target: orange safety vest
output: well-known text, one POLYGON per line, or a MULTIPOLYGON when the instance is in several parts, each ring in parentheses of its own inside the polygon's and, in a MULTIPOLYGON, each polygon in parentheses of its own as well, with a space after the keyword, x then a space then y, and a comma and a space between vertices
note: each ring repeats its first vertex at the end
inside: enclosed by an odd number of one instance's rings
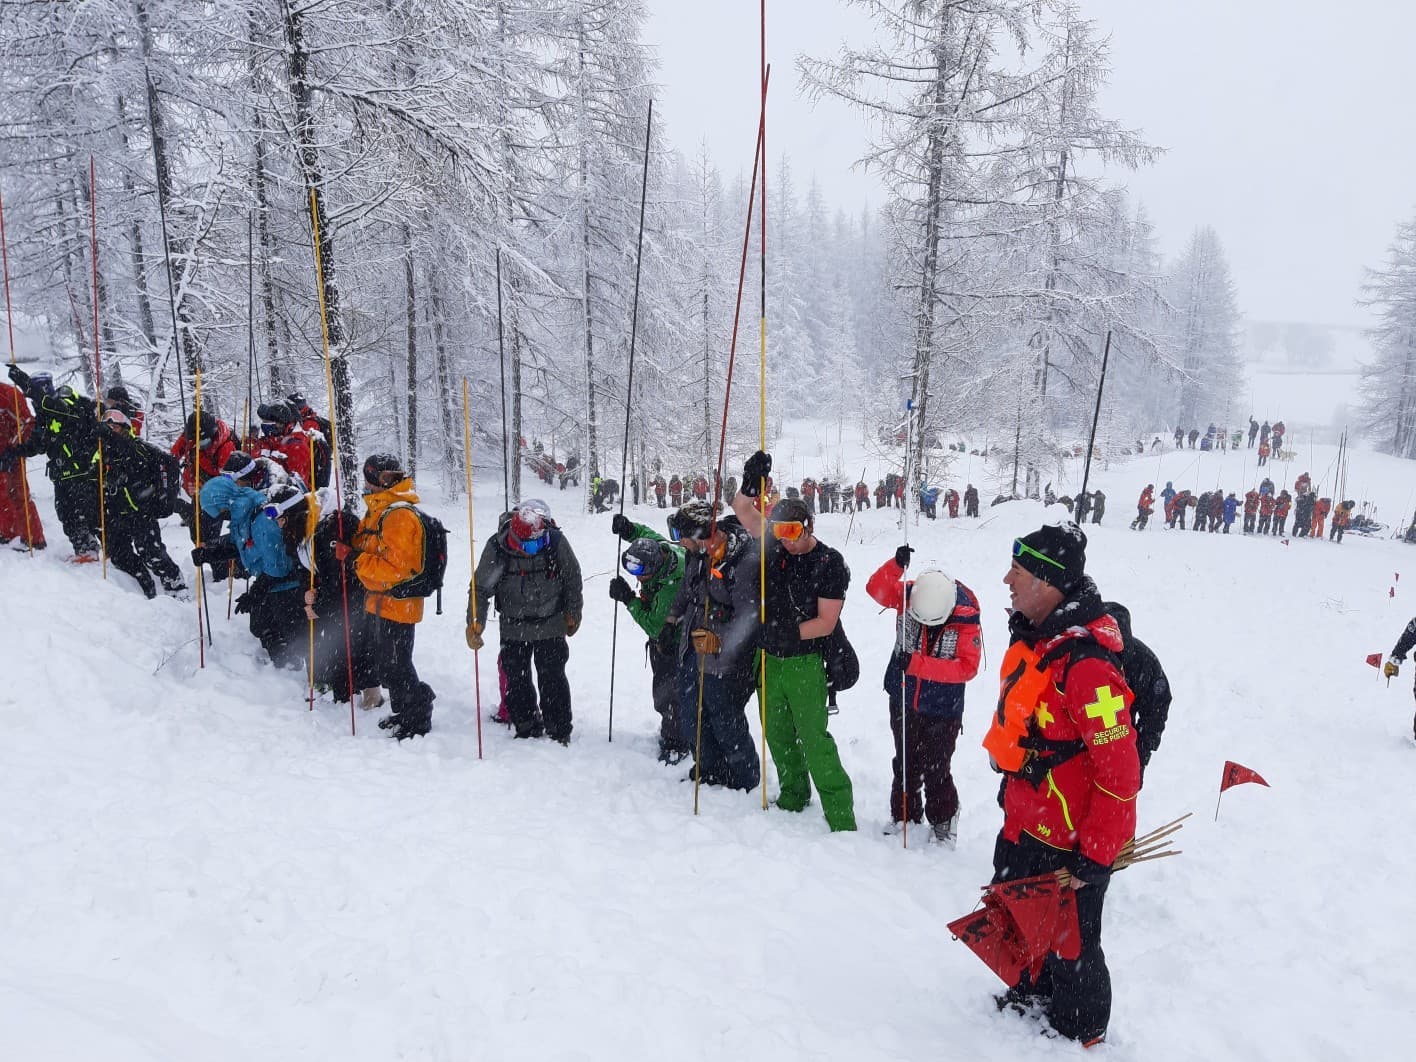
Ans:
POLYGON ((1002 662, 998 706, 982 744, 995 764, 1006 773, 1020 772, 1030 752, 1020 744, 1028 733, 1030 721, 1038 708, 1046 703, 1045 698, 1057 690, 1049 666, 1039 666, 1040 658, 1033 648, 1020 640, 1010 646, 1002 662))

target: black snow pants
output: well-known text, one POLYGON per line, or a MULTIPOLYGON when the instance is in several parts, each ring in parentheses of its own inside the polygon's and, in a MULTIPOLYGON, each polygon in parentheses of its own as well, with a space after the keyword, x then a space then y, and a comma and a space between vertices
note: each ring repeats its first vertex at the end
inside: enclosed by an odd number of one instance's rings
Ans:
POLYGON ((374 615, 371 633, 373 668, 380 684, 389 690, 392 713, 381 725, 394 728, 394 735, 399 738, 426 735, 431 727, 431 717, 435 695, 430 686, 420 680, 413 662, 416 624, 399 622, 374 615))
POLYGON ((531 738, 546 735, 562 743, 569 743, 573 725, 571 693, 564 669, 570 655, 566 637, 553 637, 535 641, 502 641, 501 646, 501 664, 507 679, 506 706, 518 738, 531 738), (533 658, 535 663, 536 679, 534 686, 532 679, 533 658))
POLYGON ((962 724, 961 718, 942 717, 911 712, 908 722, 908 764, 902 764, 902 722, 899 697, 892 697, 890 705, 891 726, 894 739, 893 778, 890 800, 892 822, 901 822, 905 818, 901 786, 903 769, 908 771, 908 813, 910 823, 919 823, 923 816, 932 825, 949 822, 959 810, 959 798, 951 772, 951 763, 962 724))
POLYGON ((678 691, 682 740, 691 749, 698 748, 697 768, 702 784, 745 790, 755 789, 761 780, 761 762, 746 721, 746 706, 754 691, 754 676, 750 668, 740 673, 720 676, 706 671, 702 676, 701 729, 699 725, 699 689, 700 669, 697 655, 691 651, 683 654, 678 663, 678 691))
POLYGON ((151 599, 156 593, 153 576, 157 576, 166 590, 184 589, 184 581, 180 569, 166 550, 156 518, 146 516, 139 512, 120 512, 110 511, 107 518, 106 535, 109 558, 115 567, 136 579, 145 595, 151 599))
POLYGON ((304 587, 298 579, 287 589, 271 590, 274 580, 259 575, 237 605, 250 613, 250 629, 277 667, 303 667, 306 661, 307 623, 304 611, 304 587))
MULTIPOLYGON (((692 748, 683 741, 677 689, 677 639, 666 634, 661 641, 651 640, 646 644, 652 677, 652 694, 654 709, 660 715, 659 758, 676 763, 685 754, 691 753, 692 748)), ((676 633, 677 626, 668 629, 676 633)))
POLYGON ((56 513, 75 554, 97 554, 99 547, 100 511, 99 507, 98 482, 96 478, 74 478, 54 481, 54 493, 56 513))
MULTIPOLYGON (((1082 951, 1077 960, 1064 960, 1054 954, 1048 956, 1037 982, 1031 982, 1025 971, 1019 984, 1011 989, 1008 997, 1026 1001, 1030 998, 1044 1006, 1049 1023, 1063 1036, 1087 1043, 1106 1034, 1112 1003, 1111 980, 1101 942, 1102 914, 1108 883, 1088 884, 1075 892, 1082 951)), ((1050 847, 1024 833, 1016 845, 999 836, 995 844, 993 883, 1035 876, 1069 866, 1074 853, 1050 847)))

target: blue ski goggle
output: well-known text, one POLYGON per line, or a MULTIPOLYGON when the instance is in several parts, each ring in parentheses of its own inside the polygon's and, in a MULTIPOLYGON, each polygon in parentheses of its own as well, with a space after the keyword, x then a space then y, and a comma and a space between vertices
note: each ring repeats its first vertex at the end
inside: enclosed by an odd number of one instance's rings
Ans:
POLYGON ((549 533, 543 533, 533 538, 525 541, 521 543, 521 547, 524 553, 529 556, 533 556, 540 552, 549 542, 549 533))
POLYGON ((283 429, 283 425, 276 423, 261 423, 261 433, 263 437, 272 437, 281 434, 283 429))
POLYGON ((683 537, 681 529, 677 525, 671 524, 668 527, 670 540, 676 543, 681 541, 683 537))
POLYGON ((622 566, 627 573, 638 578, 646 571, 646 567, 639 558, 627 555, 622 558, 622 566))

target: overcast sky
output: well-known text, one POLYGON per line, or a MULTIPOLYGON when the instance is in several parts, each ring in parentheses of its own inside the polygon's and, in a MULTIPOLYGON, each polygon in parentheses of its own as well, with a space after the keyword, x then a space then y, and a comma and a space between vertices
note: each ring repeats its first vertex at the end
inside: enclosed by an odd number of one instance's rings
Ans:
MULTIPOLYGON (((1398 223, 1416 214, 1416 61, 1416 4, 1406 0, 1349 0, 1339 7, 1305 0, 1082 0, 1083 12, 1112 37, 1113 78, 1103 100, 1109 116, 1138 129, 1168 153, 1154 166, 1123 178, 1151 212, 1164 253, 1175 254, 1197 224, 1215 226, 1233 269, 1243 310, 1249 318, 1368 324, 1367 312, 1354 305, 1364 266, 1380 264, 1398 223)), ((645 35, 661 60, 659 98, 672 143, 688 153, 703 139, 726 174, 750 169, 757 114, 758 0, 647 0, 650 16, 645 35)), ((883 200, 878 184, 849 167, 862 151, 867 131, 859 114, 833 101, 811 106, 800 93, 795 63, 797 54, 834 55, 843 41, 870 32, 864 13, 838 0, 768 0, 768 57, 774 68, 768 119, 768 153, 790 155, 802 188, 814 172, 830 202, 850 210, 883 200)))

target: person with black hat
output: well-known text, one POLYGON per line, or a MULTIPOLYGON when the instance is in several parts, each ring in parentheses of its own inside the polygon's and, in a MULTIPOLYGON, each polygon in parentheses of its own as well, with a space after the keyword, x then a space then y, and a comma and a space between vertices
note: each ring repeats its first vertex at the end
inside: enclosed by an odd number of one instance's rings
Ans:
POLYGON ((481 649, 491 603, 495 601, 499 614, 501 649, 499 660, 507 679, 505 703, 518 739, 546 737, 568 746, 573 728, 572 694, 565 671, 570 654, 568 640, 578 631, 583 613, 583 582, 577 557, 543 500, 528 499, 500 517, 497 530, 486 542, 474 573, 475 598, 470 586, 466 633, 467 646, 474 651, 481 649))
POLYGON ((759 623, 758 600, 758 556, 753 538, 734 516, 719 518, 712 502, 694 499, 681 507, 669 519, 670 538, 686 550, 684 575, 666 620, 681 629, 677 673, 683 744, 697 751, 696 777, 705 784, 749 791, 760 782, 761 763, 746 722, 745 708, 754 688, 753 660, 759 623))
POLYGON ((680 625, 668 623, 668 616, 684 574, 686 550, 680 545, 670 542, 647 526, 633 522, 620 513, 612 519, 611 531, 629 543, 621 559, 621 568, 637 580, 637 591, 621 576, 614 577, 608 586, 611 599, 625 605, 631 616, 648 637, 647 650, 652 676, 652 695, 654 707, 661 719, 658 759, 672 766, 691 754, 691 748, 683 739, 676 688, 680 625))
POLYGON ((1102 910, 1114 860, 1134 834, 1141 767, 1130 707, 1134 696, 1125 681, 1119 656, 1124 647, 1121 631, 1085 570, 1086 535, 1073 523, 1046 526, 1013 542, 1012 563, 1003 581, 1011 590, 1010 646, 1000 668, 1003 679, 998 711, 983 742, 994 768, 1005 775, 1002 797, 1004 822, 994 850, 994 883, 1067 870, 1077 906, 1081 951, 1074 961, 1049 954, 1036 981, 1026 971, 997 1004, 1023 1011, 1040 1005, 1057 1033, 1090 1045, 1105 1037, 1111 1012, 1111 980, 1101 943, 1102 910))
POLYGON ((842 554, 815 538, 813 517, 802 502, 786 499, 773 506, 767 525, 771 538, 762 545, 767 549, 765 619, 758 642, 764 655, 766 741, 776 767, 780 789, 776 806, 789 811, 802 811, 809 804, 813 782, 831 831, 850 831, 856 829, 852 783, 841 762, 837 746, 828 729, 828 690, 824 655, 839 621, 851 575, 842 554))
MULTIPOLYGON (((181 486, 194 505, 207 482, 221 475, 232 455, 238 451, 237 441, 230 428, 208 409, 203 409, 199 424, 196 411, 188 415, 183 431, 171 445, 170 451, 181 463, 181 486)), ((194 545, 197 541, 197 526, 190 506, 184 502, 179 505, 179 512, 188 526, 194 545)), ((210 528, 203 526, 203 536, 210 540, 220 535, 219 526, 210 528)))
POLYGON ((435 693, 426 682, 421 681, 413 661, 416 625, 424 615, 424 597, 402 595, 397 588, 412 581, 434 560, 428 554, 424 518, 417 506, 419 500, 411 477, 396 455, 378 452, 367 457, 363 465, 365 513, 350 543, 334 542, 332 550, 337 562, 355 554, 355 571, 365 591, 364 609, 373 620, 369 638, 373 674, 388 691, 392 712, 378 723, 400 741, 430 732, 435 693))
POLYGON ((103 411, 114 410, 122 412, 130 423, 132 434, 141 438, 145 414, 131 398, 127 387, 115 384, 106 391, 102 403, 103 411))
POLYGON ((261 423, 261 439, 253 451, 254 456, 269 458, 278 462, 293 476, 297 476, 301 484, 309 488, 316 486, 315 468, 317 441, 305 431, 296 412, 286 401, 259 404, 258 413, 261 423))
POLYGON ((96 456, 99 442, 96 405, 67 385, 54 390, 49 373, 30 375, 13 363, 8 369, 10 378, 32 403, 37 418, 28 439, 8 447, 3 456, 22 459, 42 453, 47 457, 46 473, 53 482, 56 513, 73 549, 75 563, 99 561, 100 504, 96 456))

